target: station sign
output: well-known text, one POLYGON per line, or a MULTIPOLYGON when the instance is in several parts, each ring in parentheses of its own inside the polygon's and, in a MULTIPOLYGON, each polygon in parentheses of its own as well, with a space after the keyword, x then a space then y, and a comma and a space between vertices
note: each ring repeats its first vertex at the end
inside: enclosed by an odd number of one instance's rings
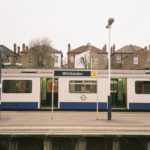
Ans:
POLYGON ((58 71, 54 71, 54 76, 91 76, 91 71, 60 71, 56 70, 58 71))
POLYGON ((65 70, 61 71, 63 70, 59 71, 61 70, 55 70, 54 72, 54 76, 87 76, 96 77, 97 76, 97 72, 95 71, 73 71, 75 70, 71 71, 67 71, 69 70, 63 71, 65 70))

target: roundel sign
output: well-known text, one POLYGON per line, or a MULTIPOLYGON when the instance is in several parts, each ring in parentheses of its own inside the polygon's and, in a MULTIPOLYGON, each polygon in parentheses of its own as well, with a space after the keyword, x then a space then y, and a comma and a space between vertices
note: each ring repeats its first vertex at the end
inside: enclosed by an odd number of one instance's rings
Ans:
POLYGON ((80 98, 83 102, 84 101, 87 99, 86 95, 81 95, 80 98))

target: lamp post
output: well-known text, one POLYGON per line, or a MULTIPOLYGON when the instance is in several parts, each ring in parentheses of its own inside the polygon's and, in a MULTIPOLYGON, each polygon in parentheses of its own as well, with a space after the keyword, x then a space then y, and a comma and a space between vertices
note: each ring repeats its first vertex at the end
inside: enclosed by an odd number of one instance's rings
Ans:
MULTIPOLYGON (((1 50, 0 51, 0 91, 1 89, 1 73, 2 61, 1 50)), ((1 93, 0 95, 0 102, 1 100, 1 93)))
POLYGON ((1 72, 2 62, 2 58, 1 49, 0 52, 0 120, 1 118, 1 106, 2 108, 1 103, 1 87, 2 89, 1 80, 1 72))
POLYGON ((110 47, 111 39, 111 35, 110 37, 111 33, 111 26, 114 21, 114 17, 113 19, 112 17, 108 19, 108 23, 106 27, 107 28, 109 32, 108 33, 108 49, 109 47, 108 52, 108 89, 109 87, 108 92, 108 120, 111 120, 111 114, 112 108, 112 104, 111 89, 111 51, 110 53, 111 49, 110 47))

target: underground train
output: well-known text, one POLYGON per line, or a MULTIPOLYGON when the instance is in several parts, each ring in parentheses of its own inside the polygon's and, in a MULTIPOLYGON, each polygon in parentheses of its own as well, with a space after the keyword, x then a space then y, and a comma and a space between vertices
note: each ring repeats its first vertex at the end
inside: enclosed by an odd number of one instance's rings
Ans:
POLYGON ((129 110, 150 110, 150 70, 111 70, 110 76, 111 80, 108 79, 108 70, 63 70, 35 69, 2 69, 1 81, 0 106, 1 109, 12 110, 31 110, 50 109, 52 108, 60 110, 95 110, 98 105, 98 110, 107 110, 107 106, 108 96, 111 92, 111 103, 112 109, 129 110))

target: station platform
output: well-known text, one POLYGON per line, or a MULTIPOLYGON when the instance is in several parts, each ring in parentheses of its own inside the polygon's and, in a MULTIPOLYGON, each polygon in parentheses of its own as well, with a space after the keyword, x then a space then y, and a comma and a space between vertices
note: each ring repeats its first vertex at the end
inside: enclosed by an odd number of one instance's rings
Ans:
POLYGON ((85 137, 94 137, 115 136, 150 136, 150 112, 112 112, 112 119, 110 120, 107 119, 107 112, 100 112, 66 111, 56 111, 52 112, 51 110, 47 111, 0 111, 0 136, 35 136, 62 137, 60 136, 67 137, 78 136, 85 137))

